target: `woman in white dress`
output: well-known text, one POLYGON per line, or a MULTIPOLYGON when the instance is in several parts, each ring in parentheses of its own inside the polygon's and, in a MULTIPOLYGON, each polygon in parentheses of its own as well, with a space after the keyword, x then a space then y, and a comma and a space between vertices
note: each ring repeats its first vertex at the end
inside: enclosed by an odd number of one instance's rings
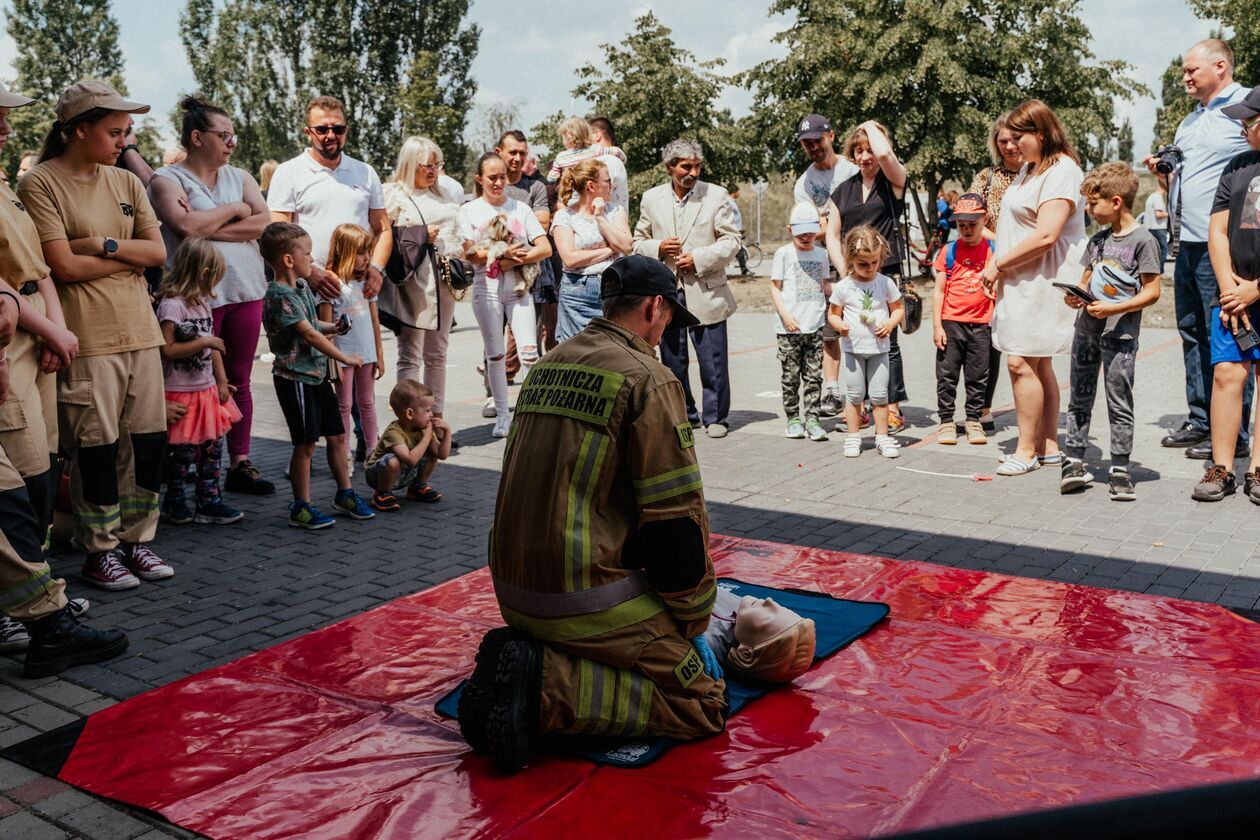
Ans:
POLYGON ((1053 287, 1054 282, 1078 283, 1082 272, 1080 261, 1087 241, 1079 192, 1084 175, 1063 127, 1051 109, 1039 100, 1028 100, 1012 111, 1007 126, 1016 134, 1024 165, 1002 197, 995 258, 984 271, 986 284, 997 293, 997 303, 991 323, 995 348, 1007 354, 1019 434, 1017 447, 996 471, 1000 475, 1022 475, 1044 465, 1062 462, 1057 442, 1059 387, 1052 366, 1052 357, 1070 352, 1075 312, 1063 303, 1061 292, 1053 287))
MULTIPOLYGON (((379 309, 397 322, 398 336, 397 378, 421 381, 434 392, 434 416, 443 417, 448 346, 456 302, 449 287, 434 276, 432 263, 426 259, 407 283, 401 286, 386 282, 380 293, 379 309)), ((462 256, 463 244, 456 230, 456 216, 463 197, 447 187, 441 174, 444 163, 443 153, 430 138, 411 136, 403 142, 394 172, 383 188, 386 211, 392 223, 378 239, 373 261, 385 266, 393 247, 393 225, 401 228, 422 224, 428 226, 428 240, 443 257, 462 256)))

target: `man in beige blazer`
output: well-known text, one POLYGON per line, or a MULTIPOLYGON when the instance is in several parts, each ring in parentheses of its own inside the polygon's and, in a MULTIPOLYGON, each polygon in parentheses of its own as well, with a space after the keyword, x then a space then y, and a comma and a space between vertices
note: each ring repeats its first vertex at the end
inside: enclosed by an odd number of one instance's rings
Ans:
POLYGON ((683 294, 683 303, 699 320, 699 326, 666 332, 660 346, 662 359, 684 386, 688 416, 693 426, 703 423, 710 438, 726 437, 730 402, 726 319, 736 311, 736 301, 727 284, 726 268, 740 248, 740 234, 731 211, 726 189, 699 180, 703 164, 703 152, 698 142, 678 139, 665 147, 661 156, 671 181, 648 190, 641 199, 639 219, 634 232, 634 253, 661 260, 675 273, 683 294), (698 359, 703 392, 702 412, 697 411, 688 376, 688 333, 698 359))

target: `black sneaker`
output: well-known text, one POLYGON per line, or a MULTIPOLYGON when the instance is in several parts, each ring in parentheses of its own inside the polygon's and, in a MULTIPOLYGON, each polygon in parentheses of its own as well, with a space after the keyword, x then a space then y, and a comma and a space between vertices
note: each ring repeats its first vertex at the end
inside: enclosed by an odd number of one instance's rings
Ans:
POLYGON ((360 463, 364 463, 366 459, 367 454, 365 441, 363 437, 358 437, 354 457, 355 462, 360 463))
POLYGON ((224 483, 224 489, 230 492, 254 495, 267 495, 273 493, 275 489, 274 484, 261 478, 259 472, 247 458, 228 470, 224 483))
POLYGON ((104 661, 119 655, 127 648, 128 642, 124 633, 117 629, 97 630, 79 623, 67 606, 52 614, 26 624, 30 639, 25 662, 24 675, 29 678, 47 677, 60 673, 70 666, 104 661))
POLYGON ((530 641, 510 641, 503 647, 498 660, 495 678, 495 696, 486 718, 486 732, 488 748, 498 770, 505 775, 514 774, 524 767, 529 758, 533 741, 537 733, 541 687, 541 649, 537 643, 530 641))
POLYGON ((1199 428, 1187 421, 1177 430, 1165 436, 1160 442, 1161 446, 1172 448, 1186 448, 1210 439, 1208 430, 1199 428))
POLYGON ((194 521, 195 516, 186 499, 180 496, 174 496, 168 493, 161 507, 161 518, 170 524, 188 524, 194 521))
POLYGON ((1077 492, 1093 482, 1094 476, 1085 467, 1082 461, 1067 459, 1061 469, 1060 491, 1061 495, 1077 492))
POLYGON ((1245 475, 1244 484, 1244 494, 1254 503, 1260 505, 1260 470, 1247 472, 1245 475))
POLYGON ((820 402, 820 415, 824 417, 837 417, 841 411, 843 406, 839 394, 829 392, 824 394, 820 402))
POLYGON ((1226 496, 1236 492, 1236 480, 1233 471, 1226 467, 1215 464, 1210 464, 1205 472, 1202 480, 1197 484, 1192 492, 1193 500, 1211 502, 1220 501, 1226 496))
POLYGON ((1111 468, 1108 478, 1110 497, 1112 501, 1134 501, 1136 497, 1134 484, 1127 469, 1117 468, 1111 468))
POLYGON ((458 700, 458 724, 465 739, 476 752, 489 754, 490 749, 486 734, 486 721, 496 695, 496 676, 498 669, 498 661, 503 648, 508 642, 525 638, 509 627, 500 627, 488 631, 483 638, 475 658, 475 667, 458 700))
MULTIPOLYGON (((1185 451, 1185 457, 1200 460, 1212 460, 1212 445, 1209 439, 1188 447, 1185 451)), ((1236 442, 1234 459, 1250 458, 1250 449, 1246 442, 1240 440, 1236 442)))

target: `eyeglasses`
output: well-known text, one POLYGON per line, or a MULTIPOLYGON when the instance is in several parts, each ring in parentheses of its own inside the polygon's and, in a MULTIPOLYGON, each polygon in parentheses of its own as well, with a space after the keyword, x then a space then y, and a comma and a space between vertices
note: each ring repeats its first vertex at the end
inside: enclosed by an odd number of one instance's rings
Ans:
POLYGON ((1250 118, 1242 121, 1242 133, 1244 136, 1254 127, 1258 124, 1260 124, 1260 113, 1250 118))
POLYGON ((235 145, 237 142, 237 135, 230 131, 225 130, 219 131, 211 131, 207 130, 202 132, 204 134, 218 136, 225 145, 235 145))
POLYGON ((596 183, 611 183, 611 179, 609 178, 604 178, 602 179, 598 179, 597 178, 596 183))
POLYGON ((330 131, 336 136, 340 137, 346 133, 348 127, 344 124, 338 124, 334 125, 326 125, 308 126, 308 129, 320 136, 324 136, 330 131))
POLYGON ((444 163, 440 162, 435 163, 422 164, 418 167, 425 169, 429 171, 439 171, 444 167, 444 163))

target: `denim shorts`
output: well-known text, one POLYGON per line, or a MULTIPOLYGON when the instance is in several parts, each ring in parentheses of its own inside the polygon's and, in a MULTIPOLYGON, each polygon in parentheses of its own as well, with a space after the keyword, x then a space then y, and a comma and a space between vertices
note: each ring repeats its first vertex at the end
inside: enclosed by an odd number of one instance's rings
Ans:
MULTIPOLYGON (((1239 363, 1260 361, 1260 347, 1254 347, 1246 351, 1240 349, 1234 336, 1222 323, 1220 317, 1221 308, 1215 305, 1211 308, 1210 321, 1210 351, 1212 364, 1227 362, 1239 363)), ((1248 315, 1254 328, 1260 324, 1256 317, 1260 314, 1260 307, 1253 307, 1248 310, 1248 315)))
POLYGON ((602 316, 601 277, 594 274, 586 275, 564 272, 560 283, 556 335, 557 341, 564 341, 582 331, 593 318, 602 316))

